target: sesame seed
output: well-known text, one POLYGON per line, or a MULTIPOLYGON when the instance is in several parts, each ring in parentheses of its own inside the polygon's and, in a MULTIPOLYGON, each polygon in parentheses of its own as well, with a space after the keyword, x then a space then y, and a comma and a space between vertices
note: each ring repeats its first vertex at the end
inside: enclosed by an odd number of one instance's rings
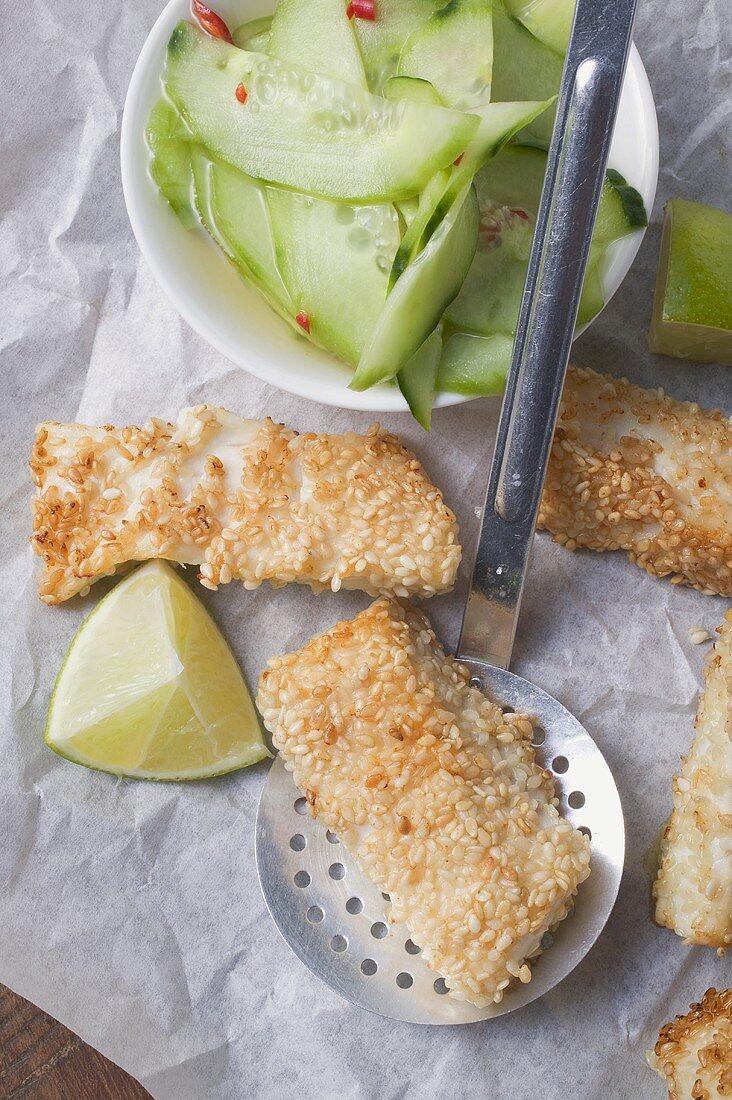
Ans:
POLYGON ((186 564, 211 566, 200 570, 201 583, 208 588, 237 579, 250 589, 265 581, 278 585, 295 581, 319 590, 357 587, 374 595, 430 596, 453 587, 461 555, 455 517, 414 456, 392 435, 375 426, 364 435, 301 435, 269 419, 259 422, 244 420, 203 405, 182 410, 175 425, 152 417, 144 429, 45 424, 39 427, 30 462, 37 489, 34 510, 35 549, 45 562, 39 590, 44 601, 55 604, 80 592, 82 581, 75 561, 90 561, 84 585, 130 560, 142 560, 151 553, 186 564), (101 541, 118 543, 116 551, 93 556, 101 541), (115 540, 100 539, 102 530, 115 535, 115 540))
MULTIPOLYGON (((656 901, 655 918, 658 923, 672 929, 687 942, 722 948, 732 943, 732 863, 719 856, 732 833, 729 793, 732 786, 732 759, 730 752, 728 721, 730 685, 732 681, 732 612, 728 612, 721 627, 716 644, 706 657, 705 686, 699 701, 691 750, 682 759, 681 774, 673 779, 673 812, 662 838, 658 874, 652 890, 656 901)), ((707 641, 710 635, 700 627, 695 629, 704 633, 707 641)))
POLYGON ((429 967, 444 975, 452 995, 483 1006, 498 1002, 525 965, 516 945, 525 940, 532 957, 543 932, 566 913, 556 902, 570 899, 589 872, 589 842, 559 814, 553 789, 535 759, 528 716, 512 715, 510 741, 497 740, 508 726, 502 711, 470 684, 467 671, 441 649, 427 620, 414 607, 379 600, 351 621, 342 622, 298 652, 273 659, 259 686, 257 704, 276 745, 300 790, 319 789, 314 813, 322 824, 336 833, 380 890, 391 895, 391 918, 406 925, 429 967), (324 698, 339 728, 335 745, 323 734, 324 698))
POLYGON ((549 530, 559 544, 569 549, 625 550, 631 561, 655 576, 668 578, 672 585, 688 584, 703 592, 732 597, 732 510, 732 473, 728 459, 732 449, 732 424, 717 411, 703 412, 697 405, 677 401, 656 390, 645 390, 624 380, 600 376, 593 371, 569 368, 538 521, 539 528, 549 530))

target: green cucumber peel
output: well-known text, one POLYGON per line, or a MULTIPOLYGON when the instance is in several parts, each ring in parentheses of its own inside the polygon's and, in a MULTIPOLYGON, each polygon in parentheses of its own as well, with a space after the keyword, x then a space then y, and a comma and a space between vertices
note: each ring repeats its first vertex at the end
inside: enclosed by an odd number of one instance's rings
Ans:
POLYGON ((406 231, 396 255, 390 279, 390 290, 444 218, 461 190, 469 184, 480 167, 500 150, 520 129, 547 109, 552 100, 542 102, 489 104, 474 111, 480 121, 475 136, 461 158, 459 165, 453 167, 451 173, 446 171, 436 175, 421 196, 417 214, 406 231))
POLYGON ((430 335, 408 362, 401 368, 396 377, 397 382, 414 418, 426 431, 430 431, 436 386, 436 379, 442 353, 442 338, 441 327, 437 327, 430 335))
POLYGON ((441 224, 389 293, 384 308, 364 350, 350 385, 357 392, 394 377, 421 346, 438 324, 446 308, 459 291, 476 250, 479 212, 475 191, 471 184, 458 196, 441 224))
POLYGON ((391 291, 398 279, 414 259, 435 227, 434 216, 450 180, 449 170, 443 170, 435 175, 420 197, 417 209, 403 237, 395 256, 389 279, 389 290, 391 291))
POLYGON ((624 177, 615 169, 609 168, 606 172, 606 182, 616 193, 621 203, 624 216, 627 223, 628 231, 648 227, 648 217, 643 198, 636 188, 628 184, 624 177))

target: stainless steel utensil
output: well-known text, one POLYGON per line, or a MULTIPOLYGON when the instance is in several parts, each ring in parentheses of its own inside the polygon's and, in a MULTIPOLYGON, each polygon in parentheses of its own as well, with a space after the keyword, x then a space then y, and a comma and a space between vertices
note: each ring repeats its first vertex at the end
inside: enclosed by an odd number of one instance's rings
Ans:
POLYGON ((602 931, 617 896, 624 855, 624 827, 618 792, 602 754, 579 722, 551 696, 508 670, 541 494, 564 381, 595 218, 629 49, 637 0, 578 0, 563 76, 556 121, 485 502, 478 548, 457 653, 470 667, 474 682, 504 708, 527 713, 535 720, 537 753, 555 774, 565 816, 592 835, 592 874, 580 889, 574 914, 559 925, 551 949, 538 960, 531 983, 510 988, 500 1004, 482 1010, 445 996, 445 982, 426 966, 404 927, 388 924, 388 899, 367 881, 338 839, 313 820, 279 759, 273 764, 259 806, 256 834, 257 865, 265 900, 283 937, 317 976, 354 1003, 392 1018, 421 1023, 461 1023, 503 1015, 547 992, 580 962, 602 931))

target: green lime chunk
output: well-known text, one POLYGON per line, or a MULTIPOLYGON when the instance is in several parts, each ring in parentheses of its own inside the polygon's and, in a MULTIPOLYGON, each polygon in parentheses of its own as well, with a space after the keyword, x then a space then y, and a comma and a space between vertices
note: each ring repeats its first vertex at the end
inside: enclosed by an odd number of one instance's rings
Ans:
POLYGON ((45 734, 47 745, 74 763, 118 775, 151 780, 181 780, 205 778, 247 766, 269 755, 253 703, 233 654, 206 610, 172 568, 156 560, 136 570, 119 583, 84 621, 71 644, 54 687, 45 734))
POLYGON ((732 213, 686 200, 674 199, 666 204, 657 284, 649 339, 650 351, 699 362, 716 362, 732 366, 732 213))

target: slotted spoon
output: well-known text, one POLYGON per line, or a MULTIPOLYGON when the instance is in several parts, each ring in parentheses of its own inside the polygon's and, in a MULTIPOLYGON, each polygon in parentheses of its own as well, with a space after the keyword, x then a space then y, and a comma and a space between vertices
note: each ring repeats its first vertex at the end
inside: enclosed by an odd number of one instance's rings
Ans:
POLYGON ((592 234, 629 47, 637 0, 578 0, 562 83, 555 126, 486 497, 479 542, 456 656, 470 666, 473 682, 504 708, 529 714, 534 721, 537 755, 554 773, 563 814, 592 837, 592 874, 580 889, 573 914, 560 924, 549 947, 534 966, 530 983, 509 988, 500 1004, 480 1009, 447 996, 445 982, 424 963, 406 928, 388 923, 388 900, 359 872, 356 862, 334 836, 313 820, 280 759, 273 763, 260 801, 256 831, 257 866, 264 897, 277 927, 294 952, 318 977, 355 1004, 392 1018, 417 1023, 462 1023, 494 1017, 521 1007, 547 992, 578 965, 602 931, 617 896, 624 858, 624 826, 617 788, 603 756, 581 724, 555 699, 508 669, 539 504, 566 370, 592 234))

